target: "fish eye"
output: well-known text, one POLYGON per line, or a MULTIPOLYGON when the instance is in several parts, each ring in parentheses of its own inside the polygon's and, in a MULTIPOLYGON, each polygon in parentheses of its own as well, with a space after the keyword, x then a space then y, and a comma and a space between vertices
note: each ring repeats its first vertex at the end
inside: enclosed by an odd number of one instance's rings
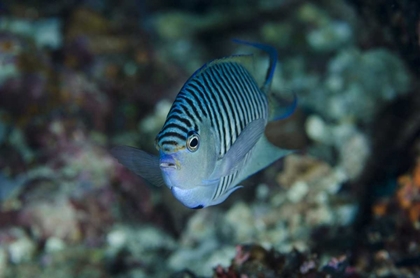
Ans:
POLYGON ((188 137, 187 142, 187 144, 186 144, 189 151, 194 152, 198 149, 199 145, 199 138, 198 134, 192 134, 192 135, 188 137))

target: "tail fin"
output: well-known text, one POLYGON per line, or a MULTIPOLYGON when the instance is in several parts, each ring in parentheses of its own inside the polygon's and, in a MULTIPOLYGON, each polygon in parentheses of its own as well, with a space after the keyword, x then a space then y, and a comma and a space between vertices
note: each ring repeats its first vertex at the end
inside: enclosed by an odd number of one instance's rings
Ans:
POLYGON ((261 89, 264 93, 268 94, 275 70, 278 57, 276 49, 273 47, 268 45, 257 43, 249 42, 237 39, 233 39, 233 42, 250 46, 260 49, 268 53, 270 58, 269 65, 266 75, 265 80, 261 89))

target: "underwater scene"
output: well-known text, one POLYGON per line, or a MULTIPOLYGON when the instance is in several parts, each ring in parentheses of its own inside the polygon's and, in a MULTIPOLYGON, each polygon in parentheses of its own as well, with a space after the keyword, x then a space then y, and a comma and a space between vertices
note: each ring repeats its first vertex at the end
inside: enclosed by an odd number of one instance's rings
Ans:
POLYGON ((156 277, 180 278, 371 277, 420 277, 420 1, 416 0, 214 0, 156 0, 56 0, 2 0, 0 4, 0 278, 101 277, 133 278, 156 277))

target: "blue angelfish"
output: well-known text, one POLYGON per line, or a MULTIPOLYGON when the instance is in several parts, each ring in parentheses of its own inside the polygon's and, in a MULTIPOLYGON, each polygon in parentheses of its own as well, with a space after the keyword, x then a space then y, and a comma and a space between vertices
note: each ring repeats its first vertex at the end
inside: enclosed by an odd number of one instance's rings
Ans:
POLYGON ((285 110, 275 105, 269 92, 277 60, 277 52, 272 46, 236 40, 234 41, 263 50, 269 54, 270 62, 264 82, 260 87, 247 67, 252 59, 252 55, 235 55, 215 60, 202 66, 188 79, 177 96, 167 116, 166 121, 156 138, 156 145, 160 156, 155 156, 135 148, 123 146, 113 148, 110 152, 125 166, 154 185, 166 185, 177 199, 187 207, 196 209, 216 205, 224 201, 233 192, 241 187, 238 183, 291 152, 272 145, 263 134, 268 121, 286 118, 296 109, 296 95, 293 101, 285 110))

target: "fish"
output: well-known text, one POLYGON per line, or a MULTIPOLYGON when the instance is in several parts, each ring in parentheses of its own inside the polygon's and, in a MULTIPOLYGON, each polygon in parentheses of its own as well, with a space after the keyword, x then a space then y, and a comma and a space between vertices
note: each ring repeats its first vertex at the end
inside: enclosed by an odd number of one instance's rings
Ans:
POLYGON ((254 54, 233 55, 211 61, 195 71, 182 87, 169 110, 165 123, 154 141, 159 155, 154 155, 133 147, 125 146, 117 146, 111 149, 112 155, 124 166, 150 183, 159 186, 168 186, 175 198, 188 208, 197 209, 217 205, 223 202, 235 191, 243 187, 238 183, 294 151, 280 148, 270 143, 264 133, 265 128, 268 122, 287 118, 296 110, 297 98, 295 94, 293 100, 287 107, 276 104, 275 98, 270 91, 278 56, 275 48, 268 45, 235 39, 234 42, 256 48, 269 54, 269 65, 263 83, 259 87, 251 69, 254 54))

